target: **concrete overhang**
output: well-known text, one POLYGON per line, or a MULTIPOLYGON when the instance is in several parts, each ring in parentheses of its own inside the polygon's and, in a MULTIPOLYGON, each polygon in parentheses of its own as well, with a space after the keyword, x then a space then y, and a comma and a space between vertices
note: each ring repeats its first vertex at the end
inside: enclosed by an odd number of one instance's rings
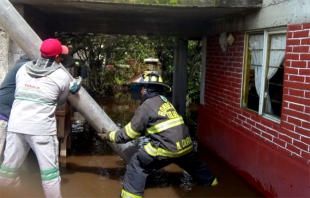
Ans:
POLYGON ((262 0, 9 0, 15 6, 22 6, 26 15, 34 15, 31 20, 41 20, 45 19, 46 26, 54 31, 67 32, 101 33, 106 34, 139 35, 176 36, 194 38, 204 36, 203 27, 205 23, 212 20, 235 15, 256 10, 262 8, 262 0))

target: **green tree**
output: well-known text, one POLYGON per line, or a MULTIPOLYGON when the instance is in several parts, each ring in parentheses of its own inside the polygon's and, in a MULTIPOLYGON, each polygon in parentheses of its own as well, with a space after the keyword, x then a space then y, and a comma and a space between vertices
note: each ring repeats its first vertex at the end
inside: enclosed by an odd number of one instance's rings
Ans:
MULTIPOLYGON (((160 61, 162 69, 162 75, 167 85, 172 86, 173 78, 173 63, 174 57, 175 37, 162 37, 154 36, 150 37, 133 35, 134 36, 114 35, 107 35, 87 33, 59 33, 55 35, 64 43, 69 46, 71 55, 75 54, 80 59, 89 62, 88 72, 89 76, 89 85, 88 90, 95 93, 100 94, 106 93, 107 90, 112 90, 114 85, 128 85, 127 80, 134 75, 147 70, 147 66, 144 63, 144 59, 150 57, 158 58, 160 61), (124 66, 129 65, 129 68, 121 68, 122 64, 124 66)), ((187 100, 190 104, 199 102, 200 73, 201 55, 201 42, 190 40, 188 46, 188 79, 187 100)))

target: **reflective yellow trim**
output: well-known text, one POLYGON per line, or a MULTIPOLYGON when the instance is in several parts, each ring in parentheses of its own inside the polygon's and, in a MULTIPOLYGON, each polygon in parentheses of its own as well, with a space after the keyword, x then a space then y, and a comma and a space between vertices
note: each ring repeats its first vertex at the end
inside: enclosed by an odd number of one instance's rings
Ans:
POLYGON ((157 82, 157 77, 156 76, 152 76, 150 81, 153 82, 157 82))
POLYGON ((215 178, 212 183, 211 186, 215 186, 219 184, 218 183, 217 178, 215 178))
POLYGON ((176 152, 172 152, 168 150, 161 148, 157 148, 153 147, 151 143, 150 142, 144 146, 144 148, 148 154, 154 157, 160 156, 167 157, 172 157, 170 158, 178 157, 190 152, 193 148, 193 146, 192 144, 189 146, 183 149, 176 152))
POLYGON ((183 118, 180 115, 180 117, 172 119, 170 119, 168 120, 155 125, 149 128, 147 128, 147 133, 146 135, 158 133, 168 129, 179 125, 184 124, 183 118))
POLYGON ((131 126, 131 122, 129 123, 125 126, 125 130, 127 135, 128 136, 132 139, 135 139, 140 136, 140 133, 137 132, 133 130, 131 126))
POLYGON ((113 131, 109 133, 109 141, 115 143, 116 141, 115 142, 116 131, 113 131))
POLYGON ((133 194, 126 191, 127 190, 122 189, 121 196, 121 198, 142 198, 142 196, 136 195, 133 194))

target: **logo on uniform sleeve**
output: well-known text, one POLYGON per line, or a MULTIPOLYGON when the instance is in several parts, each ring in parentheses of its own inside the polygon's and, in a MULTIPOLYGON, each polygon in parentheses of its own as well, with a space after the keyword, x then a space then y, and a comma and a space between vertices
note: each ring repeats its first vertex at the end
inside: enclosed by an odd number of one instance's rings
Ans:
POLYGON ((158 114, 158 115, 170 117, 168 118, 171 119, 179 117, 179 115, 173 106, 170 102, 166 102, 162 104, 159 109, 158 114))

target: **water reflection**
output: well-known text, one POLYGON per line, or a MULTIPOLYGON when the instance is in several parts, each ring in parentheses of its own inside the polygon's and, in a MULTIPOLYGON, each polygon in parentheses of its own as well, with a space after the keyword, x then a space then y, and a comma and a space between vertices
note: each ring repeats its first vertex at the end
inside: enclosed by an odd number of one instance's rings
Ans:
MULTIPOLYGON (((124 127, 131 119, 134 115, 135 110, 140 106, 140 100, 133 100, 133 94, 129 92, 121 92, 112 97, 100 97, 94 98, 101 107, 114 122, 120 128, 124 127)), ((103 142, 95 136, 95 131, 85 121, 77 120, 72 122, 72 129, 73 137, 72 141, 75 142, 72 148, 72 155, 77 155, 81 152, 89 152, 90 155, 95 156, 105 154, 107 150, 112 150, 107 148, 105 142, 103 142), (83 150, 79 150, 80 146, 76 144, 83 144, 86 138, 92 142, 89 146, 91 148, 86 149, 87 146, 83 145, 83 150), (93 137, 84 137, 88 134, 93 134, 93 137), (78 141, 83 140, 83 143, 78 141), (91 140, 88 138, 92 138, 91 140)), ((152 175, 146 184, 147 186, 158 187, 166 187, 170 186, 174 183, 176 178, 170 177, 168 172, 164 169, 156 172, 152 175)), ((184 172, 182 177, 177 181, 182 183, 180 185, 182 190, 186 191, 191 190, 192 186, 195 185, 190 175, 184 172)), ((132 141, 137 148, 141 148, 149 142, 149 138, 143 136, 132 141)), ((187 120, 197 119, 198 112, 196 107, 193 111, 188 110, 189 119, 187 120)), ((190 128, 197 129, 197 122, 191 122, 190 128)), ((120 176, 120 182, 123 178, 124 170, 120 170, 119 169, 120 173, 116 173, 120 176)), ((99 174, 103 176, 107 176, 107 170, 102 170, 99 174)), ((194 143, 195 149, 197 149, 197 143, 195 140, 194 143)), ((137 98, 137 93, 140 95, 137 91, 134 97, 137 98)), ((196 134, 196 130, 195 132, 191 134, 196 134)))
MULTIPOLYGON (((88 196, 94 196, 98 195, 110 197, 118 197, 122 187, 123 176, 126 170, 125 164, 123 162, 108 145, 96 136, 94 130, 84 121, 78 120, 73 122, 71 155, 66 159, 68 165, 62 172, 75 169, 75 172, 84 172, 88 174, 92 173, 98 176, 88 181, 84 176, 82 182, 87 184, 91 182, 93 191, 88 191, 88 196)), ((203 153, 204 162, 209 162, 208 165, 215 173, 221 182, 221 178, 227 177, 233 180, 229 185, 212 188, 208 188, 197 185, 188 174, 174 164, 168 166, 154 173, 147 178, 145 193, 144 197, 157 197, 161 196, 166 197, 232 197, 261 197, 261 194, 243 180, 220 160, 206 149, 200 149, 200 153, 203 153)), ((97 102, 115 123, 120 128, 126 125, 131 119, 140 104, 140 100, 132 100, 130 93, 122 93, 112 97, 100 97, 94 98, 97 102)), ((198 143, 196 139, 198 114, 198 106, 192 106, 187 109, 187 116, 185 122, 189 126, 195 149, 198 150, 198 143)), ((132 141, 139 149, 148 142, 148 138, 144 137, 140 137, 140 138, 132 141)), ((72 195, 72 192, 66 192, 66 195, 72 195)), ((63 174, 65 178, 69 175, 63 174)), ((69 181, 75 180, 79 178, 76 178, 69 181)))
MULTIPOLYGON (((86 121, 80 120, 76 120, 72 122, 72 143, 71 154, 72 156, 79 155, 92 155, 94 160, 102 160, 95 157, 109 154, 115 155, 113 151, 107 144, 96 137, 95 132, 92 127, 88 125, 86 121)), ((131 119, 134 115, 135 110, 140 106, 140 100, 132 100, 132 95, 128 92, 118 93, 115 97, 100 97, 94 98, 101 107, 114 122, 120 128, 124 127, 131 119)), ((154 174, 150 176, 145 186, 154 187, 158 187, 158 188, 171 186, 175 183, 181 183, 180 186, 182 190, 186 191, 191 190, 192 186, 195 185, 190 176, 190 175, 184 172, 182 177, 182 169, 178 170, 181 174, 178 174, 179 178, 175 175, 170 175, 170 173, 164 169, 154 173, 154 174)), ((146 137, 142 136, 135 140, 133 140, 133 144, 140 148, 142 148, 150 140, 146 137)), ((102 169, 98 170, 98 174, 103 177, 109 178, 110 176, 109 169, 102 169)), ((119 181, 123 182, 122 181, 125 170, 124 168, 115 170, 114 174, 119 175, 119 181)), ((198 124, 193 121, 192 125, 196 125, 198 124)), ((194 111, 190 114, 195 116, 194 111)), ((194 146, 198 144, 194 141, 194 146)), ((194 128, 198 128, 195 126, 191 127, 194 128)), ((196 115, 198 113, 196 110, 196 115)))

